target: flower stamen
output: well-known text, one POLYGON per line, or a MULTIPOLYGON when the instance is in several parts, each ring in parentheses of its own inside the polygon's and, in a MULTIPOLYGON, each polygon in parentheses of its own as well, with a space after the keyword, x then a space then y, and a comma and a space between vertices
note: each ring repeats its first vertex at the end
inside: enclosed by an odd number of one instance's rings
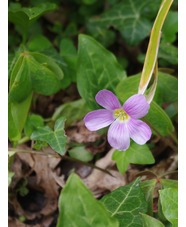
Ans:
POLYGON ((121 108, 122 109, 116 109, 114 112, 114 117, 120 120, 120 121, 124 121, 129 119, 129 115, 121 108))

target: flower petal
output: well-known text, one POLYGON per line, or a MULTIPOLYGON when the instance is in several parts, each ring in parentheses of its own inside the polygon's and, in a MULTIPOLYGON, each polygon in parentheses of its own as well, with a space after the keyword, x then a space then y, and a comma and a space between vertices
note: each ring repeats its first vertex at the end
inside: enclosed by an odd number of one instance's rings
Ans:
POLYGON ((128 115, 135 119, 141 118, 145 116, 147 114, 150 107, 150 106, 147 102, 145 96, 141 94, 137 94, 132 96, 124 103, 123 108, 126 111, 128 115))
POLYGON ((96 110, 91 112, 86 115, 84 119, 85 125, 90 131, 95 131, 105 127, 111 124, 114 120, 113 114, 112 111, 107 110, 103 109, 99 109, 101 110, 96 110))
POLYGON ((130 141, 129 132, 126 126, 126 124, 125 122, 121 123, 120 121, 116 120, 111 124, 111 125, 108 131, 108 141, 109 143, 112 147, 121 151, 127 150, 130 144, 130 141))
POLYGON ((127 126, 129 131, 130 136, 137 144, 142 145, 146 143, 151 137, 152 132, 151 131, 150 127, 144 122, 140 120, 132 119, 131 119, 127 122, 127 126))
POLYGON ((97 94, 95 98, 98 104, 105 108, 109 110, 113 110, 116 109, 121 108, 121 105, 118 99, 117 98, 111 91, 104 89, 105 90, 100 90, 97 94))

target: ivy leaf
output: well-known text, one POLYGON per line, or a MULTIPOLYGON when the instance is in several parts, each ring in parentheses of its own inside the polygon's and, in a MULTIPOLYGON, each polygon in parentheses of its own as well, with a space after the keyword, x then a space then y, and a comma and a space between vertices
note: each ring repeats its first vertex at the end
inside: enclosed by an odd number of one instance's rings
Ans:
POLYGON ((165 188, 167 189, 159 190, 160 197, 160 201, 162 206, 162 210, 164 215, 167 220, 171 222, 173 227, 177 227, 178 225, 178 189, 174 188, 165 188))
POLYGON ((143 227, 147 227, 151 226, 156 227, 165 227, 163 223, 156 219, 146 214, 143 214, 141 213, 143 221, 143 227))
POLYGON ((144 195, 139 185, 139 178, 138 178, 130 184, 125 186, 120 187, 113 191, 109 194, 103 197, 101 200, 109 212, 112 218, 113 217, 114 217, 118 219, 120 224, 120 227, 134 227, 138 226, 141 227, 143 226, 142 221, 141 215, 138 213, 141 212, 145 213, 147 210, 147 203, 144 197, 144 195))
POLYGON ((112 159, 116 161, 117 167, 122 174, 124 174, 126 171, 130 163, 137 164, 153 164, 155 161, 153 156, 147 145, 139 145, 132 141, 130 147, 125 151, 121 151, 115 150, 113 154, 112 159))
POLYGON ((169 43, 167 43, 161 42, 160 45, 159 50, 158 57, 160 64, 161 65, 165 66, 169 66, 171 64, 177 65, 178 63, 178 48, 174 46, 169 43))
POLYGON ((75 121, 77 121, 83 118, 89 111, 89 110, 86 103, 84 99, 80 99, 78 100, 77 100, 63 104, 57 108, 56 109, 52 117, 52 120, 56 121, 55 120, 62 116, 65 116, 67 120, 66 119, 65 125, 68 126, 75 121))
POLYGON ((59 199, 59 217, 57 227, 81 227, 79 226, 86 227, 98 226, 105 227, 119 227, 118 221, 114 217, 110 217, 108 213, 100 202, 95 199, 90 191, 89 191, 76 174, 72 173, 69 178, 65 186, 61 192, 59 199))
POLYGON ((100 16, 95 17, 97 18, 92 18, 89 23, 93 26, 100 29, 105 29, 112 26, 121 32, 122 36, 125 38, 126 42, 130 45, 137 45, 145 38, 150 34, 151 26, 152 28, 152 23, 150 19, 151 18, 157 14, 158 8, 160 5, 161 1, 156 1, 148 0, 144 1, 138 0, 125 0, 118 4, 117 4, 105 12, 100 16))
POLYGON ((145 196, 145 198, 148 203, 148 210, 147 214, 150 214, 148 215, 153 216, 153 195, 156 183, 157 182, 156 179, 152 179, 154 180, 151 180, 140 182, 140 186, 145 196))
POLYGON ((64 155, 65 151, 65 146, 67 141, 67 137, 64 134, 64 123, 65 119, 63 116, 56 121, 54 128, 54 131, 50 128, 47 126, 42 127, 38 127, 37 130, 32 133, 31 138, 32 140, 36 140, 45 141, 58 153, 61 155, 64 155))
POLYGON ((80 35, 79 38, 78 62, 77 81, 78 90, 82 98, 84 98, 91 109, 95 109, 100 107, 95 100, 95 96, 99 90, 103 89, 107 89, 115 93, 115 88, 120 80, 126 77, 125 71, 122 68, 117 61, 114 55, 103 47, 97 41, 90 37, 86 35, 80 35))
POLYGON ((177 180, 165 179, 161 179, 161 181, 160 182, 163 187, 163 189, 168 188, 178 188, 178 181, 177 180))
POLYGON ((21 28, 22 34, 24 34, 32 23, 42 15, 46 13, 57 9, 57 5, 53 3, 46 2, 38 5, 37 6, 32 8, 20 7, 20 3, 16 8, 15 5, 11 4, 10 5, 8 13, 8 17, 9 21, 17 25, 21 28))

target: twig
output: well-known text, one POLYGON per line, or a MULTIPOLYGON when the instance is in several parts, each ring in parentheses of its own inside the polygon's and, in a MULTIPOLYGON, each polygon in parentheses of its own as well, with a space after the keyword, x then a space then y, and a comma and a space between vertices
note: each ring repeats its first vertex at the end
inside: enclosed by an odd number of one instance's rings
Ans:
POLYGON ((77 162, 90 167, 93 168, 97 169, 113 177, 114 177, 110 172, 105 169, 103 169, 93 164, 85 162, 82 161, 68 156, 66 155, 61 156, 57 154, 47 153, 31 150, 17 149, 13 148, 9 148, 9 151, 17 153, 28 153, 33 154, 44 155, 50 157, 60 158, 65 159, 71 161, 77 162))

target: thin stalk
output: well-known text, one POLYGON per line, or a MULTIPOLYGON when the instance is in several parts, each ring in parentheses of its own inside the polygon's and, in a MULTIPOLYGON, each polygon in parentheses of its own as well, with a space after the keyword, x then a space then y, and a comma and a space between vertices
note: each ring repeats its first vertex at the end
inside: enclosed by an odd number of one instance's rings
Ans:
POLYGON ((29 141, 31 139, 27 136, 26 136, 22 138, 18 141, 18 143, 19 145, 25 143, 29 141))
POLYGON ((93 164, 84 162, 80 160, 73 158, 70 157, 65 155, 61 156, 57 154, 47 153, 31 150, 18 149, 10 148, 9 147, 9 151, 12 151, 18 153, 16 152, 21 153, 28 153, 33 154, 44 155, 50 157, 60 158, 65 159, 71 161, 77 162, 82 164, 86 166, 88 166, 92 168, 97 169, 113 177, 114 177, 110 172, 105 169, 103 169, 93 164))
POLYGON ((143 119, 156 133, 161 139, 164 143, 165 143, 175 151, 178 152, 178 148, 175 146, 173 145, 175 144, 173 144, 160 134, 158 130, 153 126, 152 126, 146 118, 143 118, 143 119))

